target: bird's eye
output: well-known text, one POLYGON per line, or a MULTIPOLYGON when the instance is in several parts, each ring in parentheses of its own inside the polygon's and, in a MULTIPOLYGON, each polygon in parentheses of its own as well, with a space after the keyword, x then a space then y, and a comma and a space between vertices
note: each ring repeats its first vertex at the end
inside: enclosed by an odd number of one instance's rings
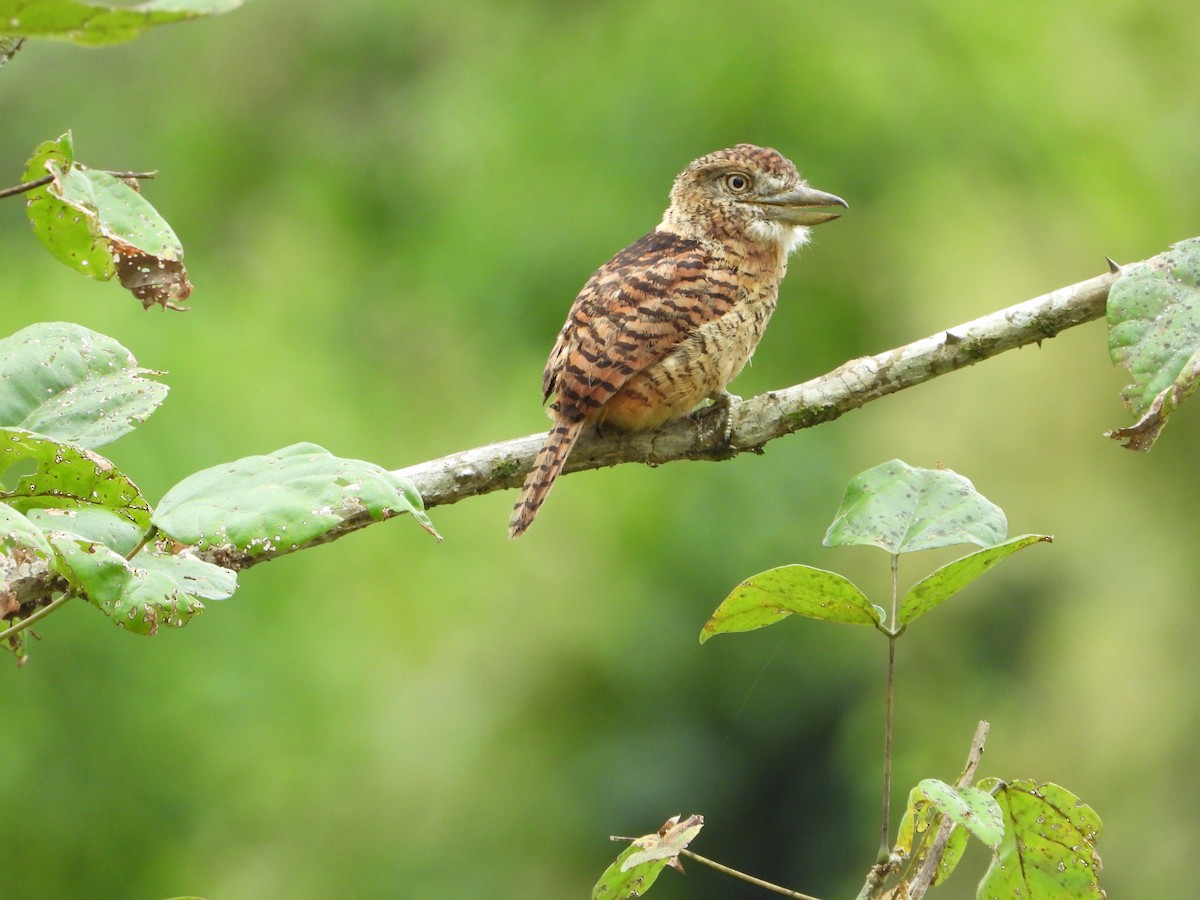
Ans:
POLYGON ((750 189, 752 183, 749 176, 740 172, 734 172, 725 176, 724 181, 726 187, 732 194, 742 194, 746 192, 750 189))

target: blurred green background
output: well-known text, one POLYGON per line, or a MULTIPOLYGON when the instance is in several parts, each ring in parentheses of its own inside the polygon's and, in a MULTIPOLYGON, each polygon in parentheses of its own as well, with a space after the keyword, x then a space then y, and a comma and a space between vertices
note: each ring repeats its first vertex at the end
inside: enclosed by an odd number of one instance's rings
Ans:
MULTIPOLYGON (((844 572, 878 598, 887 584, 885 555, 870 549, 823 550, 819 543, 849 477, 891 457, 959 470, 1008 513, 1012 533, 1053 532, 1057 542, 1021 554, 906 634, 898 653, 896 804, 921 776, 956 777, 977 719, 993 723, 982 774, 1055 780, 1082 796, 1103 816, 1104 883, 1112 896, 1188 896, 1194 887, 1200 715, 1191 617, 1200 586, 1194 527, 1200 410, 1184 407, 1149 457, 1123 451, 1101 433, 1128 422, 1099 322, 885 400, 729 463, 617 468, 563 478, 531 534, 514 545, 504 536, 511 491, 434 510, 441 546, 404 519, 245 573, 239 593, 182 631, 134 638, 80 603, 45 620, 23 671, 0 659, 0 897, 394 898, 583 897, 618 849, 606 836, 650 832, 674 812, 707 816, 697 851, 814 895, 845 898, 857 890, 876 849, 885 642, 874 632, 802 621, 698 646, 699 627, 732 586, 757 570, 799 561, 844 572)), ((1200 7, 1193 1, 1035 3, 392 2, 256 3, 226 16, 166 29, 110 50, 33 42, 0 73, 0 183, 15 184, 34 145, 73 128, 79 157, 94 167, 161 170, 144 191, 181 234, 195 288, 188 314, 145 313, 118 286, 85 281, 50 259, 29 232, 19 199, 0 204, 0 331, 44 320, 72 320, 116 337, 172 385, 165 407, 139 430, 106 450, 153 502, 192 470, 304 440, 394 468, 546 428, 539 397, 541 367, 573 296, 596 265, 658 222, 672 178, 694 156, 744 140, 774 146, 796 160, 813 185, 848 198, 852 209, 794 260, 773 325, 735 392, 751 396, 1105 271, 1104 256, 1136 261, 1200 231, 1200 7)), ((661 899, 767 896, 694 864, 654 886, 661 899)), ((939 896, 969 898, 987 858, 976 852, 939 896)), ((906 583, 944 558, 905 558, 906 583)))

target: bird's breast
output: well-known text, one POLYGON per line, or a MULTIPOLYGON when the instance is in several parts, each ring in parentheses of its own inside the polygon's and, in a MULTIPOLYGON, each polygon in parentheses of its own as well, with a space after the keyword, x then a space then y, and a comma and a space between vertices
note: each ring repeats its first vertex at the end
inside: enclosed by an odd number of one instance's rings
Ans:
POLYGON ((711 396, 723 390, 744 368, 761 339, 776 305, 778 285, 776 281, 742 288, 737 299, 726 313, 698 326, 667 354, 632 377, 599 411, 599 419, 630 430, 651 429, 688 414, 711 396))

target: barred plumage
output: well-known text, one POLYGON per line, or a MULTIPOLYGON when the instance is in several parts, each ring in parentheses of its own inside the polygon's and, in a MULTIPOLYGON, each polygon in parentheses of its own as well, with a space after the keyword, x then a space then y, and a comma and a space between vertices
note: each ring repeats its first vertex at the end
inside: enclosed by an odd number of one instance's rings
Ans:
POLYGON ((808 187, 791 162, 773 149, 742 144, 694 160, 675 180, 668 209, 657 229, 630 245, 597 270, 578 295, 549 358, 543 377, 543 391, 555 423, 527 478, 510 520, 510 537, 518 537, 529 527, 586 424, 604 422, 629 430, 651 429, 689 413, 709 398, 718 398, 750 358, 775 308, 780 281, 786 272, 788 254, 807 241, 809 227, 838 217, 829 207, 847 205, 840 198, 808 187))

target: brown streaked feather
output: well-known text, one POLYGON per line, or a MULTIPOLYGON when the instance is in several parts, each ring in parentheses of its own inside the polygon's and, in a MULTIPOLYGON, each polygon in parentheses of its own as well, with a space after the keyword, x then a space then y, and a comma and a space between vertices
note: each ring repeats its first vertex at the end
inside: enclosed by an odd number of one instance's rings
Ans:
POLYGON ((520 536, 527 530, 550 491, 585 424, 582 418, 572 422, 559 419, 548 435, 546 441, 536 457, 532 468, 527 476, 511 517, 509 527, 509 538, 514 539, 520 536))
POLYGON ((599 269, 580 292, 551 353, 542 380, 546 398, 557 395, 553 408, 560 414, 579 414, 595 420, 605 403, 639 373, 668 354, 700 326, 729 312, 738 296, 732 276, 715 269, 710 253, 698 242, 663 232, 653 232, 635 242, 599 269))

